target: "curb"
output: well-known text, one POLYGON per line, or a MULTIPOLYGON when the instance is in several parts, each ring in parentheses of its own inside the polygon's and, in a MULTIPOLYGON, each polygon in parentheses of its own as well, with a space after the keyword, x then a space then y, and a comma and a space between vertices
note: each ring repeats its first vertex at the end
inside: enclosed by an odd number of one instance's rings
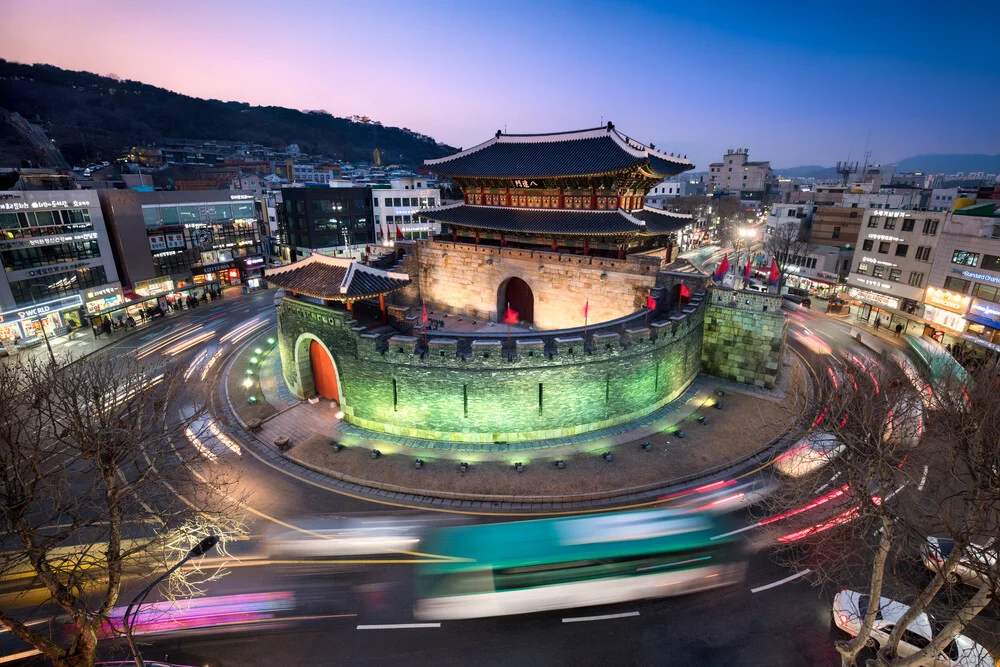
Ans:
MULTIPOLYGON (((664 481, 594 493, 563 496, 519 496, 457 493, 404 487, 358 478, 305 462, 284 452, 279 453, 255 434, 250 432, 230 401, 226 379, 242 351, 250 345, 249 341, 235 351, 221 374, 226 405, 244 431, 237 438, 242 444, 255 450, 260 447, 266 451, 255 455, 265 457, 272 466, 285 468, 287 473, 298 478, 311 477, 312 481, 334 492, 346 493, 373 502, 396 502, 415 507, 478 509, 553 510, 612 509, 617 501, 645 501, 719 477, 742 477, 764 468, 777 452, 792 439, 790 435, 809 423, 809 419, 801 417, 787 430, 753 452, 705 470, 664 481), (349 487, 340 490, 336 486, 349 487)), ((809 382, 810 404, 815 398, 815 386, 809 382)))

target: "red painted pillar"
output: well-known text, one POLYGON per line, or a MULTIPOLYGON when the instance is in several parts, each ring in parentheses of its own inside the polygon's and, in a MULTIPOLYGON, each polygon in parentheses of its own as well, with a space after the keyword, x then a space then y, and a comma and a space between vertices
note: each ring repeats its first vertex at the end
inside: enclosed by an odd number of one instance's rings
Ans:
POLYGON ((346 299, 346 308, 348 312, 353 312, 353 308, 352 303, 350 299, 346 299))
POLYGON ((500 243, 501 247, 506 247, 507 243, 506 237, 505 233, 501 233, 500 238, 500 243))
POLYGON ((618 245, 618 259, 624 259, 625 257, 625 248, 623 244, 618 245))
POLYGON ((475 233, 475 244, 478 246, 480 243, 480 231, 477 229, 475 233))
POLYGON ((554 236, 551 240, 551 251, 555 253, 559 252, 558 251, 558 242, 557 240, 554 236))
POLYGON ((585 238, 584 241, 584 255, 587 256, 591 253, 590 252, 589 238, 585 238))
POLYGON ((387 313, 384 294, 379 294, 379 303, 380 309, 381 319, 382 325, 387 324, 387 313))
POLYGON ((456 243, 457 239, 457 233, 455 228, 453 226, 451 233, 451 241, 456 243))

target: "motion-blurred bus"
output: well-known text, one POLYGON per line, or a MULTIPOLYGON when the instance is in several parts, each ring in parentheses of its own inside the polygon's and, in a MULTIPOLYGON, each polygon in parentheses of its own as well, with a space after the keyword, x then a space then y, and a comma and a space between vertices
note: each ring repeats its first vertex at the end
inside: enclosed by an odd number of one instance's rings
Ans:
POLYGON ((739 537, 727 534, 731 528, 724 518, 707 514, 682 514, 664 510, 644 511, 448 528, 430 533, 422 551, 452 558, 448 561, 421 564, 417 570, 414 615, 420 619, 453 619, 497 616, 622 602, 630 600, 669 596, 738 583, 744 579, 746 565, 739 537))

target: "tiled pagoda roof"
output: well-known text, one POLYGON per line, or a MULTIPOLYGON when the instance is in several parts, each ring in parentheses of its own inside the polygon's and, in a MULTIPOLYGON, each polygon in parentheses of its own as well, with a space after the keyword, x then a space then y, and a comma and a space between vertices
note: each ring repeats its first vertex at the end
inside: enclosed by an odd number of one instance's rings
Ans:
POLYGON ((268 282, 290 291, 317 298, 331 300, 362 299, 392 292, 407 286, 411 282, 407 274, 382 271, 352 260, 314 254, 305 259, 286 266, 266 270, 265 276, 268 282))
POLYGON ((660 234, 678 229, 690 223, 691 216, 669 213, 648 208, 633 212, 628 212, 622 209, 607 211, 560 209, 531 209, 459 204, 420 212, 420 216, 436 222, 456 226, 511 233, 527 233, 561 235, 583 235, 660 234))
POLYGON ((663 179, 692 169, 694 165, 685 158, 668 155, 627 137, 617 130, 609 123, 607 127, 563 133, 532 135, 515 135, 498 133, 491 139, 474 147, 448 157, 424 161, 433 172, 449 177, 470 177, 516 179, 528 179, 600 175, 635 169, 643 170, 651 178, 663 179))

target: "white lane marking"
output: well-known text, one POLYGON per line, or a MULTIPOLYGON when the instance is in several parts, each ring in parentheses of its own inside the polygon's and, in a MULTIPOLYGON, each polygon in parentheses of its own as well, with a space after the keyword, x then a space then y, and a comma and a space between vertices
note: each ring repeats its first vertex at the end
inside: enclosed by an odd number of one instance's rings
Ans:
POLYGON ((715 540, 719 539, 740 533, 759 527, 759 524, 755 523, 733 531, 711 537, 710 540, 715 540))
POLYGON ((639 616, 641 612, 635 611, 622 613, 582 617, 577 617, 563 618, 562 623, 584 622, 615 619, 622 618, 639 616))
POLYGON ((901 491, 908 484, 906 483, 905 483, 901 485, 896 489, 887 495, 885 499, 888 500, 890 499, 901 491))
POLYGON ((430 628, 440 628, 442 623, 410 623, 408 624, 393 624, 371 625, 358 625, 356 630, 370 630, 393 629, 407 629, 430 628))
POLYGON ((812 571, 808 568, 804 570, 778 581, 751 589, 752 593, 760 592, 795 580, 808 574, 812 571))
POLYGON ((926 483, 928 474, 929 466, 925 465, 923 469, 922 476, 917 488, 918 491, 922 491, 926 483))
POLYGON ((829 481, 828 483, 824 484, 815 491, 814 493, 820 493, 827 488, 830 484, 829 481))

